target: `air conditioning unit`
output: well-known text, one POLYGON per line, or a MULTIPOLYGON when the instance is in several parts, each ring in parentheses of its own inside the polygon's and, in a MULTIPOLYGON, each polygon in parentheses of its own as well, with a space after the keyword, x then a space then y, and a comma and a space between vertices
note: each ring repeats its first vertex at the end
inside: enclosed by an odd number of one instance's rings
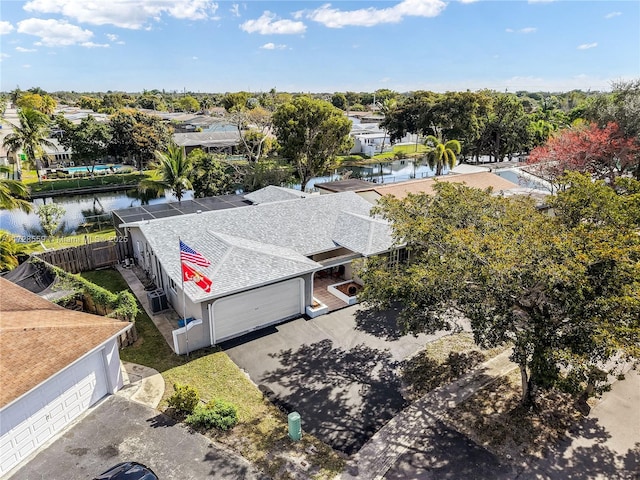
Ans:
POLYGON ((147 295, 150 307, 153 314, 159 313, 168 309, 168 303, 167 299, 166 294, 162 289, 156 289, 158 290, 148 291, 147 295))

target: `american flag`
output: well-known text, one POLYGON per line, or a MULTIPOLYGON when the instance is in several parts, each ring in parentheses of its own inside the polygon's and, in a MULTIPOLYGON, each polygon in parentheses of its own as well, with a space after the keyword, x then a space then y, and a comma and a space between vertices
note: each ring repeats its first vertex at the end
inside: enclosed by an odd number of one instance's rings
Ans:
POLYGON ((200 266, 207 267, 211 265, 210 261, 206 259, 203 255, 199 253, 185 244, 184 242, 180 241, 180 255, 181 261, 186 261, 200 266))

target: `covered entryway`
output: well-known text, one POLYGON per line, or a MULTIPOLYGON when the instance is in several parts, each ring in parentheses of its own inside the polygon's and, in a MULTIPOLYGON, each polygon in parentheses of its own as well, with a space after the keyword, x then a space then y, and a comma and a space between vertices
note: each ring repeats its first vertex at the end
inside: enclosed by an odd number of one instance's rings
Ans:
POLYGON ((222 298, 216 301, 210 311, 210 317, 212 336, 212 343, 218 343, 223 340, 281 321, 304 314, 305 302, 304 288, 305 284, 303 277, 293 279, 222 298))
POLYGON ((107 380, 102 349, 71 365, 2 410, 0 450, 2 454, 0 468, 0 474, 4 474, 34 451, 108 393, 110 389, 107 380))

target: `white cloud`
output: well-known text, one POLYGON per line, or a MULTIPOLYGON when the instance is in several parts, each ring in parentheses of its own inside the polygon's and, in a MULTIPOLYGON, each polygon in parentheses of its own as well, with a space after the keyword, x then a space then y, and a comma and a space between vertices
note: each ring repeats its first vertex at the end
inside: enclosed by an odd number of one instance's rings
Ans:
POLYGON ((274 34, 300 34, 306 32, 306 27, 303 22, 289 20, 285 19, 277 20, 276 15, 266 10, 259 19, 253 20, 249 20, 240 25, 240 28, 246 32, 251 33, 257 32, 263 35, 274 34))
POLYGON ((582 44, 577 47, 577 49, 581 50, 585 50, 597 47, 598 43, 596 42, 592 42, 594 43, 582 44))
POLYGON ((109 46, 109 44, 98 44, 94 42, 84 42, 80 44, 80 45, 87 48, 108 48, 109 46))
POLYGON ((3 52, 0 52, 0 61, 1 61, 6 58, 8 58, 11 56, 3 52))
POLYGON ((532 4, 539 3, 551 3, 555 1, 556 0, 528 0, 528 3, 532 4))
POLYGON ((417 17, 434 17, 440 14, 446 8, 446 3, 440 0, 404 0, 391 7, 382 9, 371 7, 347 11, 336 8, 332 8, 330 4, 326 4, 317 9, 306 13, 306 17, 312 20, 320 23, 330 28, 341 28, 347 26, 360 26, 369 27, 386 23, 396 23, 401 22, 403 18, 412 16, 417 17))
POLYGON ((24 48, 25 47, 18 46, 17 48, 16 46, 16 51, 26 53, 31 52, 35 52, 38 50, 34 49, 24 48))
POLYGON ((18 22, 17 32, 37 36, 41 39, 36 45, 46 46, 50 47, 57 46, 64 46, 87 43, 93 35, 91 31, 83 29, 76 25, 70 24, 63 20, 29 18, 18 22))
POLYGON ((31 65, 29 64, 23 64, 22 67, 26 69, 32 68, 31 67, 31 65))
POLYGON ((622 15, 622 12, 616 11, 608 13, 604 17, 605 19, 609 19, 622 15))
POLYGON ((277 49, 282 50, 287 48, 288 47, 284 44, 277 44, 277 45, 271 42, 265 44, 260 47, 262 49, 269 50, 273 50, 277 49))
POLYGON ((136 29, 145 28, 151 20, 158 21, 163 14, 179 19, 200 20, 211 18, 218 9, 218 4, 210 0, 128 0, 98 1, 94 2, 73 0, 30 0, 24 6, 25 10, 31 12, 60 14, 82 23, 97 25, 113 25, 123 28, 136 29))
POLYGON ((112 42, 114 42, 118 39, 118 35, 114 34, 106 34, 107 38, 112 42))
POLYGON ((508 33, 516 33, 527 34, 534 33, 538 30, 537 29, 536 27, 527 27, 516 30, 511 28, 504 29, 508 33))
POLYGON ((193 56, 192 59, 192 60, 196 61, 194 60, 198 60, 198 57, 197 56, 193 56))
POLYGON ((235 2, 230 9, 230 11, 234 17, 240 17, 239 8, 239 4, 235 4, 235 2))
POLYGON ((465 4, 475 3, 479 0, 459 0, 459 2, 465 4))
POLYGON ((15 29, 13 26, 10 22, 6 21, 0 21, 0 35, 8 34, 15 29))

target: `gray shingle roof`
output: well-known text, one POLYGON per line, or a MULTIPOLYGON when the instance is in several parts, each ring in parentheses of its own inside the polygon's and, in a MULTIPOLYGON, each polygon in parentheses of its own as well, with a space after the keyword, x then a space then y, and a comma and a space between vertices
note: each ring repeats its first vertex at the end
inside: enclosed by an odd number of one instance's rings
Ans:
MULTIPOLYGON (((319 269, 321 265, 289 249, 213 232, 207 232, 198 240, 188 244, 212 262, 209 267, 193 267, 213 281, 211 290, 208 294, 191 282, 185 283, 185 293, 191 298, 197 301, 226 295, 249 288, 253 288, 279 280, 292 277, 319 269)), ((172 249, 176 261, 171 263, 172 270, 167 273, 179 284, 181 275, 180 266, 177 260, 179 253, 178 245, 174 245, 172 249)))
POLYGON ((337 244, 350 250, 360 253, 365 256, 375 255, 388 250, 393 241, 389 224, 381 220, 358 214, 349 212, 342 212, 337 220, 334 232, 334 239, 337 244))
POLYGON ((273 202, 297 199, 306 197, 308 195, 298 190, 271 185, 245 195, 244 198, 256 204, 268 203, 273 202))
POLYGON ((200 271, 213 276, 214 286, 211 294, 205 294, 194 285, 189 285, 185 292, 196 301, 234 290, 250 288, 274 280, 316 269, 317 264, 304 257, 334 249, 339 245, 338 240, 348 248, 365 255, 387 250, 391 245, 391 238, 386 232, 384 222, 368 219, 371 204, 353 192, 335 194, 311 196, 293 200, 255 205, 243 208, 206 212, 134 223, 146 237, 155 254, 174 281, 180 283, 180 270, 178 248, 178 238, 207 257, 211 262, 225 267, 214 272, 215 265, 200 271), (229 281, 230 288, 221 284, 229 281), (345 217, 343 213, 350 213, 351 217, 345 217), (224 274, 225 280, 219 277, 224 274))

